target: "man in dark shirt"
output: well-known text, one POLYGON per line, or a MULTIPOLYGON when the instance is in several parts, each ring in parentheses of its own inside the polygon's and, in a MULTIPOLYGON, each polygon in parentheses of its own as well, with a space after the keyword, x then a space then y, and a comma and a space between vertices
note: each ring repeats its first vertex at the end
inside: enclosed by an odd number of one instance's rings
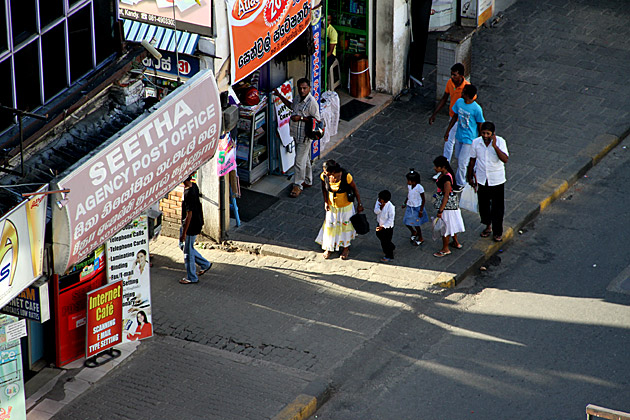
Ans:
POLYGON ((182 284, 190 284, 198 282, 198 276, 204 274, 213 265, 208 261, 194 248, 195 239, 201 230, 204 223, 199 191, 197 185, 192 182, 192 173, 184 182, 184 196, 182 204, 182 226, 180 230, 180 243, 184 243, 183 249, 184 253, 187 276, 179 281, 182 284), (196 273, 196 264, 202 269, 196 273))

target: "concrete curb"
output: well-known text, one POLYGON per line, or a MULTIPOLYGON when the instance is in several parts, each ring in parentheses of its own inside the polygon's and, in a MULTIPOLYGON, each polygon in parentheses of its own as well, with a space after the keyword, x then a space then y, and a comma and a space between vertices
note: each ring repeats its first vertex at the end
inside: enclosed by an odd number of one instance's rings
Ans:
POLYGON ((514 231, 519 231, 527 224, 534 219, 552 203, 563 194, 585 174, 598 163, 612 150, 630 134, 630 128, 619 137, 607 134, 603 134, 595 138, 606 142, 604 146, 587 160, 588 161, 566 180, 557 187, 546 197, 539 202, 539 204, 514 226, 506 229, 503 236, 503 241, 498 243, 494 242, 482 248, 483 255, 479 258, 462 273, 456 276, 452 280, 437 284, 445 288, 453 288, 468 276, 478 271, 488 259, 508 243, 514 236, 514 231))
POLYGON ((332 389, 332 385, 329 381, 321 380, 317 380, 312 382, 305 388, 304 392, 296 397, 294 401, 288 404, 284 409, 270 420, 303 420, 308 418, 313 415, 322 404, 327 401, 330 396, 332 389))

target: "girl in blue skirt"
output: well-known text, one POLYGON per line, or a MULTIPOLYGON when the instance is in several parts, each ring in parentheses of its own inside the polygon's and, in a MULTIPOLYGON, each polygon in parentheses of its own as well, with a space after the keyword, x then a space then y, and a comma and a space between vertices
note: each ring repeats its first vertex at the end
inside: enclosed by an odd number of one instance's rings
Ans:
POLYGON ((429 218, 425 208, 425 198, 424 189, 420 183, 421 179, 419 174, 412 167, 406 176, 408 189, 408 195, 402 207, 405 211, 403 221, 411 233, 411 243, 417 246, 422 245, 424 241, 421 230, 421 225, 429 221, 429 218))

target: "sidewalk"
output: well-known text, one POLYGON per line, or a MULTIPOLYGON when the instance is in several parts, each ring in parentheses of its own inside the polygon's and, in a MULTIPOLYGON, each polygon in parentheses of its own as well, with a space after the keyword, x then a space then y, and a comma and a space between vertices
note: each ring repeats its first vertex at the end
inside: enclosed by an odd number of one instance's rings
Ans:
MULTIPOLYGON (((215 264, 198 285, 183 286, 176 281, 184 275, 183 259, 175 239, 161 238, 153 248, 152 281, 155 337, 141 343, 134 352, 99 380, 87 369, 68 371, 32 402, 28 419, 152 419, 159 418, 220 419, 307 418, 335 385, 329 381, 372 338, 401 313, 422 313, 443 302, 443 290, 434 284, 454 285, 456 280, 475 272, 488 256, 506 244, 495 245, 478 237, 482 229, 477 216, 464 211, 467 232, 460 236, 466 248, 440 260, 430 256, 439 246, 429 240, 421 247, 411 247, 398 210, 395 242, 398 247, 394 265, 379 264, 380 246, 372 234, 353 242, 350 261, 324 260, 314 240, 325 214, 320 191, 313 187, 296 200, 283 197, 269 209, 230 234, 241 253, 209 248, 200 251, 215 264)), ((472 83, 477 84, 486 119, 497 123, 497 134, 506 138, 510 152, 506 190, 507 240, 619 142, 630 126, 630 112, 623 106, 630 93, 624 66, 630 53, 630 13, 621 1, 581 2, 548 1, 530 2, 522 0, 507 10, 498 27, 481 30, 473 39, 472 83)), ((395 102, 326 155, 339 161, 354 174, 369 215, 378 190, 389 188, 398 207, 405 198, 405 175, 411 166, 420 171, 429 198, 433 192, 431 162, 441 151, 441 140, 448 118, 442 113, 432 127, 427 122, 435 103, 434 71, 426 74, 427 86, 407 102, 395 102)))
MULTIPOLYGON (((434 191, 432 160, 442 153, 442 138, 449 119, 444 111, 432 126, 427 123, 435 104, 435 73, 433 69, 425 76, 426 86, 408 101, 396 101, 324 157, 336 160, 354 176, 371 224, 376 224, 372 211, 378 190, 390 189, 397 209, 394 242, 397 246, 395 264, 400 266, 446 271, 456 275, 458 281, 478 269, 488 257, 503 247, 525 223, 534 217, 622 139, 630 126, 630 110, 620 105, 630 92, 624 72, 613 70, 624 68, 630 47, 627 11, 619 1, 605 1, 593 6, 588 3, 552 0, 540 2, 520 1, 507 10, 496 28, 482 28, 473 38, 472 81, 479 89, 478 100, 483 109, 486 120, 495 122, 498 134, 506 139, 511 154, 507 166, 505 231, 503 244, 495 244, 489 239, 480 239, 479 234, 483 228, 477 215, 463 210, 466 232, 459 236, 465 248, 441 260, 431 256, 441 246, 429 240, 420 248, 410 246, 408 232, 402 222, 403 211, 399 208, 406 196, 405 174, 413 167, 421 173, 430 215, 435 215, 430 199, 434 191)), ((324 211, 320 188, 311 188, 295 200, 280 195, 280 200, 252 221, 229 233, 229 238, 238 243, 277 244, 286 248, 322 252, 314 240, 324 219, 324 211)), ((377 261, 382 256, 378 240, 372 234, 357 238, 351 246, 350 258, 365 261, 377 261)), ((425 225, 424 236, 430 238, 430 226, 425 225)))

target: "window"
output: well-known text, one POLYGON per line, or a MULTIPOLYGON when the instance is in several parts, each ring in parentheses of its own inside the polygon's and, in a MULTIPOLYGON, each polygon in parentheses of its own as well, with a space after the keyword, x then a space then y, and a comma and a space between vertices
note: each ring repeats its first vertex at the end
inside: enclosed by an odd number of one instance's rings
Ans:
POLYGON ((40 24, 43 29, 48 25, 57 20, 64 17, 63 0, 39 0, 40 24))
MULTIPOLYGON (((0 103, 9 107, 13 107, 12 93, 11 58, 9 57, 0 63, 0 103)), ((13 122, 12 114, 6 111, 0 110, 0 127, 7 127, 13 122)))
POLYGON ((104 60, 115 52, 115 46, 112 41, 114 38, 114 25, 117 25, 115 18, 118 12, 114 5, 115 0, 102 1, 98 1, 93 4, 95 20, 94 24, 95 30, 96 56, 97 62, 100 62, 104 60), (107 19, 104 17, 110 17, 107 19))
POLYGON ((22 110, 31 111, 35 108, 41 105, 40 93, 39 70, 39 63, 37 42, 31 42, 15 54, 15 83, 17 104, 17 108, 22 110))
POLYGON ((5 2, 0 0, 0 53, 4 52, 4 51, 8 50, 8 33, 6 21, 6 15, 5 2))
POLYGON ((45 101, 49 100, 67 86, 66 67, 66 57, 65 44, 64 25, 58 25, 42 35, 42 63, 45 101))
MULTIPOLYGON (((0 103, 13 105, 14 99, 19 109, 33 111, 61 93, 68 87, 69 81, 73 83, 86 75, 115 52, 117 42, 114 37, 115 9, 115 0, 10 0, 0 0, 0 54, 3 58, 0 64, 0 103), (69 62, 70 75, 66 74, 69 62)), ((11 126, 13 119, 0 113, 0 133, 11 126)))
POLYGON ((93 68, 92 61, 92 36, 91 27, 90 6, 86 6, 68 18, 68 31, 70 63, 70 73, 72 82, 77 80, 93 68))
POLYGON ((25 41, 37 32, 35 0, 20 0, 12 3, 10 17, 11 15, 12 28, 13 44, 17 45, 25 41))

